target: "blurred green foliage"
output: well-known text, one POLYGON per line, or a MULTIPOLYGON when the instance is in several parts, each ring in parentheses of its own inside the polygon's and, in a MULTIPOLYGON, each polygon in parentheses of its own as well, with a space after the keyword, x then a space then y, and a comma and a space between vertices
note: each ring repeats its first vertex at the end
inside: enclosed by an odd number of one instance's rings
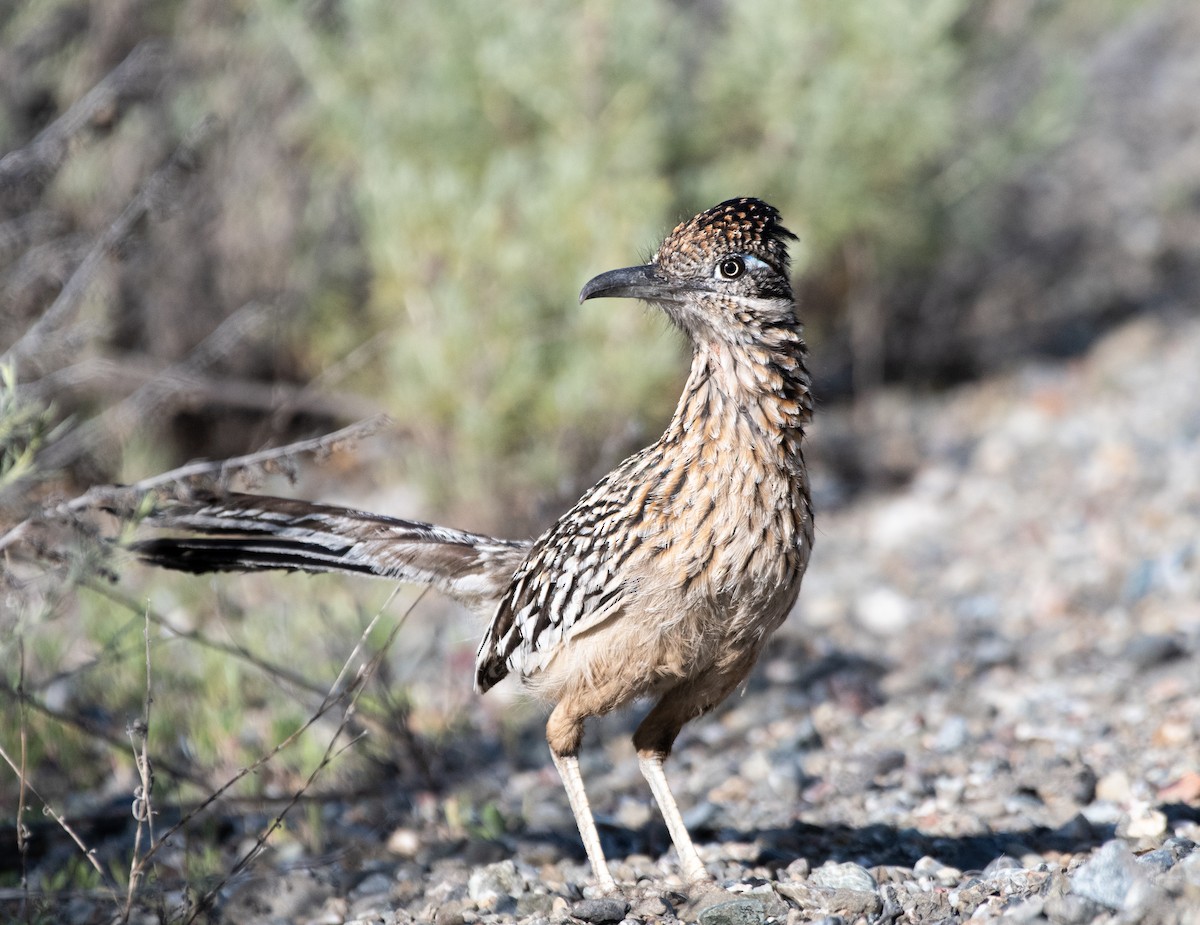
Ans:
MULTIPOLYGON (((951 234, 989 242, 990 212, 980 204, 1030 151, 1058 139, 1070 119, 1070 84, 1055 77, 1071 34, 1116 17, 1131 0, 1010 7, 967 0, 738 0, 627 0, 582 6, 562 0, 481 6, 461 0, 346 0, 309 4, 264 0, 229 6, 182 0, 110 8, 87 0, 28 0, 0 28, 3 41, 28 50, 57 30, 62 52, 21 54, 60 113, 144 37, 164 36, 170 76, 153 102, 143 101, 77 147, 50 182, 45 203, 86 228, 102 227, 183 134, 210 112, 222 127, 197 191, 184 191, 115 272, 93 283, 94 314, 112 320, 119 345, 175 360, 245 301, 267 298, 300 308, 301 325, 256 352, 254 344, 227 364, 236 375, 300 380, 329 368, 361 346, 349 384, 394 414, 412 439, 401 461, 408 477, 427 497, 428 512, 473 527, 532 531, 550 519, 623 454, 652 440, 673 406, 687 363, 663 319, 629 304, 576 304, 575 295, 591 274, 642 260, 676 221, 732 195, 757 195, 777 204, 801 239, 796 256, 814 341, 844 327, 848 306, 873 300, 935 264, 951 234), (990 75, 1007 71, 1011 52, 1042 42, 1039 68, 999 106, 980 104, 990 75), (85 8, 92 27, 69 24, 85 8)), ((245 449, 230 414, 216 410, 218 421, 183 451, 221 455, 245 449)), ((37 110, 37 88, 18 106, 0 107, 0 120, 37 110)), ((18 142, 25 130, 0 123, 18 142)))
POLYGON ((800 238, 805 265, 821 264, 850 238, 869 237, 889 262, 908 260, 928 243, 937 202, 923 181, 955 145, 962 90, 956 80, 965 52, 953 33, 967 0, 797 4, 773 0, 693 5, 641 0, 583 7, 566 1, 480 6, 462 1, 405 3, 402 16, 385 0, 339 3, 331 20, 314 20, 292 3, 261 8, 259 26, 287 48, 311 90, 309 121, 315 158, 350 171, 373 280, 370 328, 394 331, 375 386, 418 434, 436 506, 459 500, 579 490, 571 476, 593 477, 631 444, 648 440, 672 407, 684 366, 658 321, 625 304, 576 306, 574 295, 593 273, 640 261, 676 220, 732 195, 757 195, 777 203, 800 238))
POLYGON ((0 366, 0 491, 10 488, 34 472, 36 453, 48 439, 53 439, 54 434, 52 409, 25 397, 19 390, 11 366, 0 366))

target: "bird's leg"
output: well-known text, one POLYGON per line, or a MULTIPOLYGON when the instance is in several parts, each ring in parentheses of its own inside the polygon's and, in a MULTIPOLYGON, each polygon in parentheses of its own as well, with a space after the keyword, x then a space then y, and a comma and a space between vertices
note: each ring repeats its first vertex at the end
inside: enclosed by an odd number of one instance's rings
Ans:
POLYGON ((634 733, 633 742, 638 753, 640 770, 647 781, 659 807, 680 860, 683 875, 688 882, 695 882, 711 880, 696 851, 666 779, 663 765, 680 730, 686 722, 706 711, 708 705, 696 699, 698 692, 692 684, 684 684, 667 692, 645 718, 634 733))
POLYGON ((684 878, 689 882, 705 881, 711 879, 697 853, 668 784, 663 768, 664 754, 639 754, 639 766, 657 802, 679 857, 684 878))
POLYGON ((547 739, 553 760, 561 779, 598 886, 606 893, 616 891, 616 883, 612 877, 602 850, 598 833, 579 769, 578 755, 583 733, 583 719, 572 711, 567 700, 560 702, 552 712, 547 724, 547 739))
POLYGON ((553 760, 561 778, 598 886, 605 892, 616 891, 616 885, 611 875, 601 848, 599 837, 580 773, 577 755, 559 755, 551 749, 553 760))

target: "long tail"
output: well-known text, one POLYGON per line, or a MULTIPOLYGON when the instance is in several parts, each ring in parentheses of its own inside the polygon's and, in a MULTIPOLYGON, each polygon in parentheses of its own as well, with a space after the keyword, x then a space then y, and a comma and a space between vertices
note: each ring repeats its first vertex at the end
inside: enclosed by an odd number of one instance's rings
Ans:
POLYGON ((531 546, 528 542, 499 539, 419 522, 407 521, 340 507, 296 500, 246 494, 227 494, 171 503, 150 515, 148 525, 190 535, 161 537, 135 543, 131 546, 144 561, 163 567, 195 573, 281 569, 311 572, 350 572, 428 585, 476 610, 487 611, 507 590, 510 580, 531 546))

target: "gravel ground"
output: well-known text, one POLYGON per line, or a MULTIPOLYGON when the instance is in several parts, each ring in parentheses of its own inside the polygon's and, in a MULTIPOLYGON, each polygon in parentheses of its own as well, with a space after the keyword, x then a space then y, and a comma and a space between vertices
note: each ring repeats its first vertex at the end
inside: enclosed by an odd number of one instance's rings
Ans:
POLYGON ((1143 318, 1114 332, 1079 361, 1028 366, 998 379, 931 396, 886 392, 851 412, 827 410, 812 436, 820 506, 818 542, 797 613, 780 633, 745 692, 685 731, 667 771, 717 888, 687 891, 627 739, 636 718, 609 718, 595 725, 583 756, 584 772, 623 897, 595 894, 571 816, 532 716, 521 741, 473 760, 486 770, 464 775, 451 794, 392 794, 323 808, 338 853, 317 859, 273 848, 253 874, 228 886, 217 918, 232 923, 700 922, 705 923, 896 922, 1200 923, 1200 354, 1200 319, 1143 318), (849 445, 866 446, 867 467, 905 477, 893 491, 850 497, 833 461, 849 445), (489 809, 498 839, 476 834, 487 825, 450 825, 448 803, 489 809))

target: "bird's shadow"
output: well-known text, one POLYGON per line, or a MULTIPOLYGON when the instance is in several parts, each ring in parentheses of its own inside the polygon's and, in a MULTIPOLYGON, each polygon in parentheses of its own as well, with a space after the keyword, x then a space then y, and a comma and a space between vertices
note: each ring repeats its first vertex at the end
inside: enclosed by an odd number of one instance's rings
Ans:
MULTIPOLYGON (((756 854, 741 856, 744 867, 782 871, 799 858, 806 860, 812 869, 828 862, 853 862, 866 867, 889 867, 912 868, 920 858, 928 856, 969 876, 1006 857, 1023 866, 1020 859, 1030 854, 1083 854, 1116 837, 1116 825, 1104 824, 1081 827, 1072 821, 1060 827, 1032 826, 950 836, 876 823, 857 826, 842 824, 816 825, 797 820, 784 826, 743 829, 694 827, 692 834, 697 844, 734 842, 755 845, 756 854)), ((597 821, 606 855, 614 859, 637 855, 661 856, 671 849, 666 827, 656 820, 638 829, 625 828, 602 818, 597 821)), ((586 858, 580 846, 559 832, 525 832, 523 839, 551 843, 567 855, 581 861, 586 858)), ((1182 821, 1200 823, 1200 808, 1181 803, 1158 805, 1172 827, 1182 821)))
MULTIPOLYGON (((828 862, 854 862, 867 867, 893 866, 910 868, 924 855, 965 872, 981 871, 1004 856, 1019 860, 1030 855, 1075 854, 1089 851, 1116 837, 1116 826, 1109 823, 1088 823, 1079 813, 1058 827, 1032 823, 956 835, 925 832, 917 828, 870 822, 858 826, 844 823, 814 824, 797 819, 779 826, 741 828, 722 823, 730 818, 718 812, 711 822, 688 822, 695 842, 750 845, 751 851, 740 850, 745 866, 781 870, 802 857, 814 868, 828 862)), ((888 699, 880 682, 891 668, 882 662, 852 652, 833 650, 816 657, 794 639, 774 642, 772 655, 799 666, 787 681, 772 680, 767 672, 757 671, 746 686, 747 697, 798 696, 810 705, 834 699, 847 709, 866 712, 888 699)), ((597 821, 605 853, 613 859, 635 855, 662 856, 672 848, 666 827, 657 815, 640 827, 625 827, 600 812, 597 821)), ((518 835, 519 840, 545 841, 575 859, 585 858, 575 833, 525 831, 518 835)), ((617 738, 632 732, 639 718, 639 710, 598 722, 601 738, 617 738)), ((1157 806, 1170 822, 1200 821, 1200 808, 1174 803, 1157 806)), ((804 742, 803 748, 821 748, 818 735, 815 742, 804 742)), ((723 710, 737 708, 727 703, 715 712, 718 720, 723 710)), ((699 742, 693 747, 702 750, 710 746, 699 742)), ((892 756, 904 765, 903 753, 892 756)))

